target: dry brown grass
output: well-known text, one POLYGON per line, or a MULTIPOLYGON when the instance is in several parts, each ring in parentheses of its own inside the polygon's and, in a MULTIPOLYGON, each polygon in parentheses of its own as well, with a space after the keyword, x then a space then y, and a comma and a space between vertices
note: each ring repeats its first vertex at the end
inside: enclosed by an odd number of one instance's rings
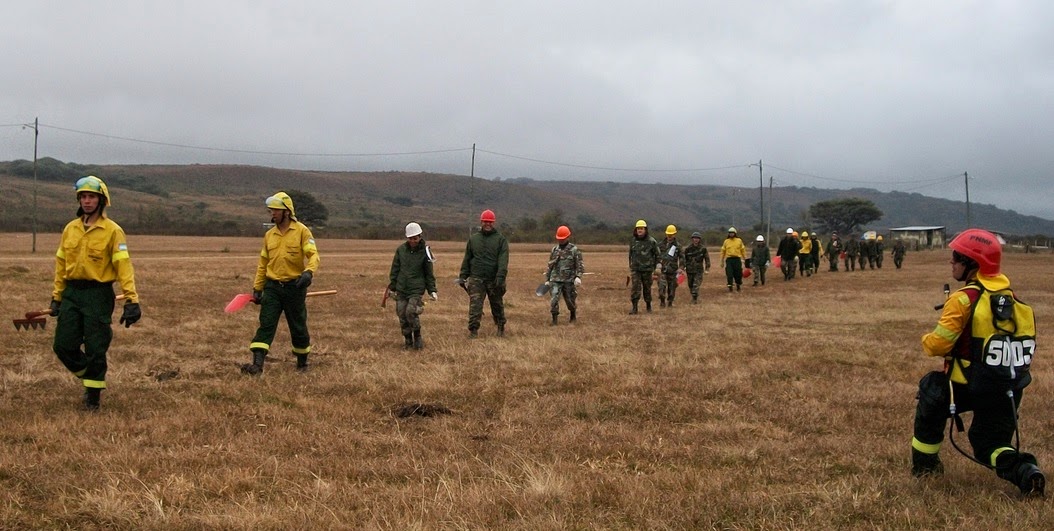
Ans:
MULTIPOLYGON (((1014 488, 945 447, 945 477, 920 481, 907 474, 916 382, 940 362, 921 356, 918 338, 934 325, 941 284, 950 281, 945 252, 909 253, 905 269, 829 274, 727 294, 717 274, 706 277, 702 305, 690 306, 683 287, 676 308, 627 317, 624 247, 584 248, 588 276, 582 289, 580 323, 550 328, 547 302, 532 296, 545 264, 547 246, 513 246, 508 299, 509 335, 499 340, 486 316, 479 340, 466 340, 467 296, 453 285, 463 243, 435 243, 441 299, 423 314, 425 351, 405 353, 393 310, 378 307, 395 242, 319 241, 323 262, 312 289, 339 289, 340 295, 308 301, 315 353, 311 373, 296 374, 283 323, 263 378, 239 375, 256 322, 254 306, 233 315, 221 311, 233 294, 248 290, 260 239, 132 237, 131 242, 145 319, 131 329, 116 328, 102 412, 92 415, 79 411, 80 384, 62 368, 50 350, 52 329, 16 332, 9 323, 0 328, 0 492, 0 527, 9 528, 674 528, 770 529, 861 528, 1052 529, 1054 520, 1048 500, 1020 501, 1014 488), (414 403, 447 407, 451 414, 399 417, 396 409, 414 403)), ((0 234, 3 305, 11 319, 48 304, 57 235, 43 235, 33 256, 26 235, 0 234)), ((1051 361, 1041 354, 1023 406, 1023 442, 1054 471, 1051 361)), ((1049 255, 1009 255, 1006 267, 1021 295, 1036 308, 1043 340, 1054 306, 1049 255)))

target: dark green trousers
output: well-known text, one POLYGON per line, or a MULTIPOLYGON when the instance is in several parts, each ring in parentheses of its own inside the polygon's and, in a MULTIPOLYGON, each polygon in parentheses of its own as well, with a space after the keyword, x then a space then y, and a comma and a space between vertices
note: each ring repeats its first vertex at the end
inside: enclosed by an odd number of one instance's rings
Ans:
POLYGON ((306 288, 296 288, 293 281, 284 283, 268 280, 265 284, 260 309, 258 329, 250 345, 250 350, 258 350, 269 351, 276 332, 280 317, 284 312, 290 333, 293 354, 310 354, 310 338, 307 325, 306 294, 306 288))
POLYGON ((82 380, 84 387, 106 389, 107 353, 113 335, 111 327, 113 310, 115 305, 113 288, 111 284, 86 281, 73 281, 68 282, 63 294, 54 337, 53 350, 65 367, 82 380))

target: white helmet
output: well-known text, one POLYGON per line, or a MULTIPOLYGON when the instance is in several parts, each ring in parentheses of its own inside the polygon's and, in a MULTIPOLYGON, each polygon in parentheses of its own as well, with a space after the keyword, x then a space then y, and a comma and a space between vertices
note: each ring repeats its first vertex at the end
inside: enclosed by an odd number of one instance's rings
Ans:
POLYGON ((786 234, 793 234, 794 231, 793 228, 788 227, 786 230, 786 234))
POLYGON ((764 236, 759 234, 758 236, 757 234, 756 241, 759 242, 764 242, 765 240, 764 236))
POLYGON ((405 236, 408 238, 415 236, 422 235, 423 231, 420 225, 415 222, 411 222, 406 225, 405 230, 405 236))

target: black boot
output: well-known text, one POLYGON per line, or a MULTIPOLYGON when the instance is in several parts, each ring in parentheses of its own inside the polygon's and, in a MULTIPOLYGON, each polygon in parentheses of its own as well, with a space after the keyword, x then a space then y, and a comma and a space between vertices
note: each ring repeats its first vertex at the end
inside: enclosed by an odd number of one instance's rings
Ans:
POLYGON ((650 313, 652 310, 651 301, 646 301, 646 312, 650 313))
POLYGON ((569 321, 571 322, 575 322, 576 320, 576 310, 572 309, 571 311, 570 309, 569 321))
POLYGON ((1018 453, 1006 452, 997 458, 996 471, 998 476, 1016 485, 1023 496, 1043 496, 1045 488, 1045 478, 1039 467, 1034 455, 1027 453, 1018 453))
POLYGON ((636 301, 632 301, 632 307, 630 311, 629 310, 629 315, 634 315, 638 313, 638 302, 636 301))
POLYGON ((912 448, 912 475, 915 477, 921 477, 931 475, 941 475, 943 472, 943 466, 938 454, 926 454, 912 448))
POLYGON ((413 347, 413 336, 410 334, 404 334, 404 345, 402 349, 407 350, 413 347))
POLYGON ((241 367, 241 371, 245 374, 252 375, 260 375, 263 371, 265 359, 267 355, 267 351, 260 349, 253 349, 253 359, 252 363, 246 364, 241 367))
POLYGON ((556 326, 558 323, 558 313, 553 313, 551 314, 552 318, 550 325, 551 326, 556 326))
POLYGON ((296 370, 299 372, 306 372, 308 368, 308 354, 299 354, 299 353, 295 355, 297 359, 296 366, 296 370))
POLYGON ((84 404, 84 410, 93 412, 96 411, 100 408, 100 403, 101 389, 86 387, 83 398, 84 404))
POLYGON ((499 324, 497 327, 497 336, 500 337, 504 337, 505 330, 504 329, 504 324, 499 324))
POLYGON ((420 330, 415 330, 413 333, 413 348, 416 350, 421 350, 423 347, 423 342, 421 332, 420 330))
POLYGON ((660 308, 665 308, 666 306, 666 302, 665 298, 660 297, 660 308))

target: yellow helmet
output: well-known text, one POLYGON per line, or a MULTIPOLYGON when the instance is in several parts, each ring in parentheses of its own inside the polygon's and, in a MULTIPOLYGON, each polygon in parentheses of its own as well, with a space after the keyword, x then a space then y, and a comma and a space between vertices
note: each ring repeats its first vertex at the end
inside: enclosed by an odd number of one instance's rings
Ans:
POLYGON ((293 202, 291 198, 287 193, 280 191, 264 200, 267 208, 280 209, 284 209, 289 211, 292 218, 296 219, 293 202))
POLYGON ((645 220, 641 219, 640 219, 635 223, 635 228, 647 228, 647 224, 645 220))
POLYGON ((678 232, 675 226, 671 224, 672 225, 668 225, 665 231, 665 234, 669 236, 670 235, 674 235, 678 232))
POLYGON ((107 187, 103 181, 98 177, 89 175, 78 179, 75 184, 75 194, 79 194, 81 192, 89 192, 101 195, 105 198, 104 206, 111 206, 111 202, 107 187))
POLYGON ((878 241, 882 241, 883 240, 883 236, 882 235, 878 235, 877 238, 878 241))
POLYGON ((802 238, 810 236, 809 235, 808 231, 803 231, 801 234, 802 238))

